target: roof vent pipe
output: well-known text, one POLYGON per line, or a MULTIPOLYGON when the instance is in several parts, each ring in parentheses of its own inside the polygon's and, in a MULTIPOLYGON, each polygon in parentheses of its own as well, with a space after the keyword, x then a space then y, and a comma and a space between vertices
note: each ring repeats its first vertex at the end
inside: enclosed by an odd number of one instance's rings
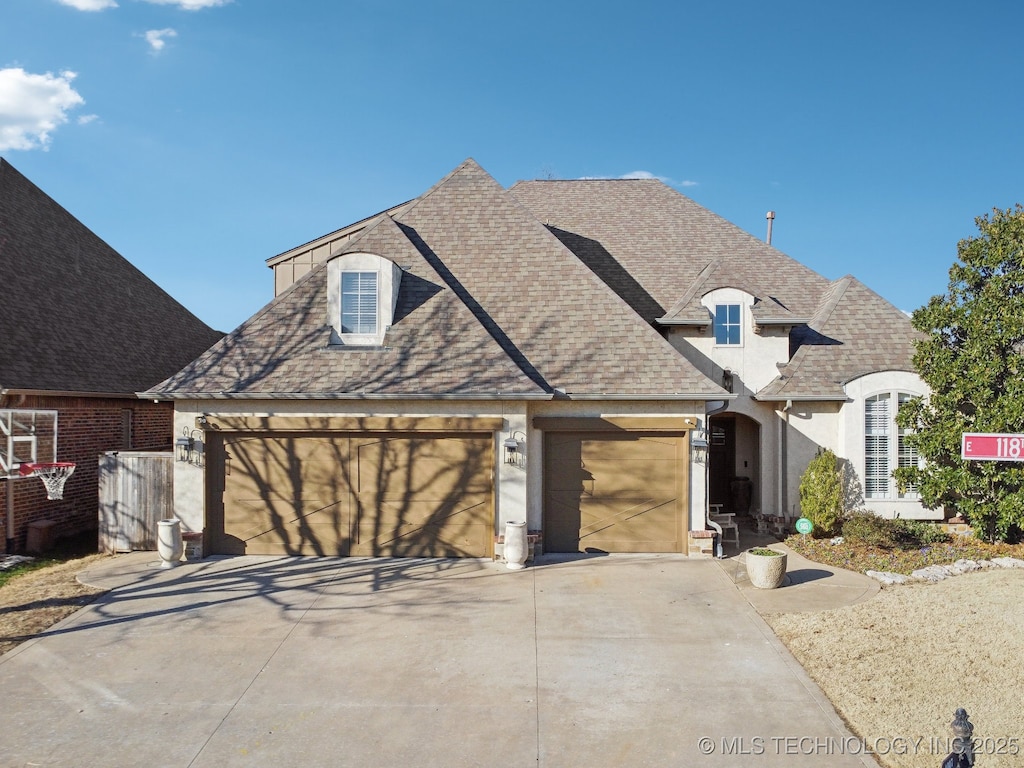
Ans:
POLYGON ((767 224, 767 228, 766 243, 771 246, 772 238, 772 231, 773 221, 775 217, 775 211, 768 211, 766 214, 767 224))

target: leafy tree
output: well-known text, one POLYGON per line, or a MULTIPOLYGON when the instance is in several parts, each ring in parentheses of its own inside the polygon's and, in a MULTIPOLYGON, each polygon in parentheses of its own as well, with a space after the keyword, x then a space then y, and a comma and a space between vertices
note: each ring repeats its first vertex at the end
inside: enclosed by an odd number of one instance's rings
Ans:
POLYGON ((1018 535, 1024 522, 1024 464, 1013 462, 964 461, 960 458, 961 435, 965 432, 1024 433, 1024 207, 1018 206, 975 219, 979 234, 958 243, 958 260, 951 266, 948 293, 932 297, 928 304, 913 313, 912 325, 925 336, 917 341, 913 363, 932 394, 903 405, 897 416, 898 425, 915 431, 907 438, 926 462, 922 467, 899 468, 894 475, 901 486, 915 485, 926 508, 948 506, 964 516, 978 534, 992 541, 1018 535))
POLYGON ((813 523, 815 536, 829 536, 836 532, 840 524, 844 510, 843 472, 838 467, 835 454, 829 449, 820 449, 801 477, 799 492, 801 514, 813 523))

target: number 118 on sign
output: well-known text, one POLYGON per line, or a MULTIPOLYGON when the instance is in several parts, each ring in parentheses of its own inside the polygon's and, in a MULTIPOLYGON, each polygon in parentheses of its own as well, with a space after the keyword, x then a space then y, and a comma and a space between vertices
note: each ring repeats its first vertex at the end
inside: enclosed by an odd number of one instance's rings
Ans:
POLYGON ((961 458, 988 461, 1024 461, 1024 435, 1018 434, 978 433, 963 433, 961 458))

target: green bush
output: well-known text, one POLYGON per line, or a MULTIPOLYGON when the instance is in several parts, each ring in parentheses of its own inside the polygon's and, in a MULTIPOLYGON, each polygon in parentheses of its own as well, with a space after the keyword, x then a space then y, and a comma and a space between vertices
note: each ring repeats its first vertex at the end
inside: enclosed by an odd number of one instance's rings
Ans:
POLYGON ((937 526, 927 522, 903 519, 886 519, 864 509, 850 514, 842 524, 842 536, 852 542, 889 549, 898 548, 915 548, 947 543, 951 537, 937 526))
POLYGON ((892 521, 897 540, 900 546, 909 547, 929 546, 948 542, 950 536, 937 526, 928 522, 903 519, 897 519, 892 521))
POLYGON ((899 538, 893 520, 886 519, 866 510, 861 510, 850 514, 842 524, 842 534, 844 538, 856 543, 885 548, 894 548, 899 544, 899 538))
POLYGON ((839 529, 844 509, 843 474, 838 467, 835 454, 830 449, 821 449, 809 464, 801 478, 799 489, 800 505, 801 514, 812 522, 814 526, 813 534, 817 537, 830 537, 839 529))

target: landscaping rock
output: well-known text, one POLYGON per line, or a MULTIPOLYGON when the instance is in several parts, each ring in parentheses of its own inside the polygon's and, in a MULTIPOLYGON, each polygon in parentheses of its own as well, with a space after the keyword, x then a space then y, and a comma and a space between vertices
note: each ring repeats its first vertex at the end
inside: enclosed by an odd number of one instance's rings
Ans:
POLYGON ((997 558, 992 558, 992 563, 1003 568, 1024 568, 1024 559, 1009 557, 999 557, 997 558))
POLYGON ((33 557, 17 555, 0 555, 0 570, 8 570, 24 563, 30 562, 34 560, 33 557))
POLYGON ((911 578, 934 583, 944 580, 954 575, 951 566, 937 565, 932 565, 924 568, 918 569, 911 573, 911 578))
POLYGON ((969 559, 959 559, 949 567, 952 574, 955 575, 959 575, 975 571, 981 570, 982 566, 977 561, 969 559))
POLYGON ((904 584, 909 580, 906 575, 890 572, 867 570, 866 575, 876 580, 885 585, 904 584))

